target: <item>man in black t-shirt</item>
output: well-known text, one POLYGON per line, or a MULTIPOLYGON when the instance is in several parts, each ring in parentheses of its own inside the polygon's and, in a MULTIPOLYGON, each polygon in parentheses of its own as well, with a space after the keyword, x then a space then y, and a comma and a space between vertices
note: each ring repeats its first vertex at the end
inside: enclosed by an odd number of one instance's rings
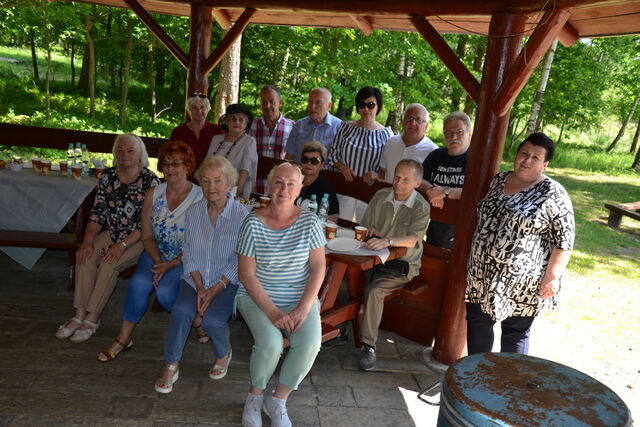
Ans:
MULTIPOLYGON (((468 150, 471 139, 471 131, 472 127, 470 118, 464 112, 454 112, 445 117, 443 123, 446 148, 439 148, 430 153, 423 163, 424 172, 422 185, 419 190, 425 194, 432 207, 441 208, 445 199, 460 199, 464 180, 468 150)), ((455 231, 455 226, 431 220, 427 232, 427 242, 435 246, 446 248, 452 248, 455 231)))

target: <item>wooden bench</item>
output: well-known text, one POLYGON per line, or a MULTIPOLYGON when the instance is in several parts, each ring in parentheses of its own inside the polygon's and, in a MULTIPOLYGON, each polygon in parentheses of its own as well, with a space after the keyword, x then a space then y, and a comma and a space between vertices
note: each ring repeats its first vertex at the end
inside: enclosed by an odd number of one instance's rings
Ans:
POLYGON ((625 203, 617 204, 605 203, 604 206, 609 210, 608 225, 613 228, 618 229, 620 226, 623 215, 639 221, 640 221, 640 201, 637 202, 625 203))

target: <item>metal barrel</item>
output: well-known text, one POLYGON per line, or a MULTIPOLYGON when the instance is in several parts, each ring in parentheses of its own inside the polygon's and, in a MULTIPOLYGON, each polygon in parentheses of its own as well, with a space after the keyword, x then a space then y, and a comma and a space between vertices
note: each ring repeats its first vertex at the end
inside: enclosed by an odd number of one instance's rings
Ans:
POLYGON ((593 378, 568 366, 532 356, 510 353, 483 353, 462 358, 449 367, 443 382, 437 427, 454 426, 560 426, 564 427, 597 426, 632 426, 631 412, 619 396, 606 386, 593 378))

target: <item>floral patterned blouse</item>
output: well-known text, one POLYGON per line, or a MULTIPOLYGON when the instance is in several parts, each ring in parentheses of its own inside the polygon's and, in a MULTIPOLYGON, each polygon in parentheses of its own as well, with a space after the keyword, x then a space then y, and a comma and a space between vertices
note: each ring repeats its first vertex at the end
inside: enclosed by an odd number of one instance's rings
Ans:
POLYGON ((180 205, 176 207, 173 211, 169 210, 166 194, 167 184, 163 183, 154 189, 152 211, 152 226, 153 234, 161 254, 163 261, 171 260, 177 257, 182 251, 184 239, 186 212, 192 204, 202 199, 203 195, 200 186, 193 184, 190 192, 180 205))
POLYGON ((107 230, 113 242, 120 242, 135 230, 141 230, 141 212, 146 189, 159 184, 159 180, 155 173, 144 167, 137 178, 129 184, 123 184, 117 175, 115 168, 107 168, 100 178, 93 208, 88 221, 97 223, 102 226, 102 230, 107 230))
POLYGON ((542 299, 538 294, 539 284, 545 273, 552 249, 572 250, 575 234, 574 214, 571 201, 565 189, 557 182, 547 177, 528 188, 510 195, 504 193, 506 178, 513 172, 501 172, 493 178, 486 196, 477 206, 478 224, 475 232, 468 264, 466 302, 481 304, 482 311, 498 321, 515 316, 521 317, 536 316, 543 310, 557 305, 555 297, 542 299))

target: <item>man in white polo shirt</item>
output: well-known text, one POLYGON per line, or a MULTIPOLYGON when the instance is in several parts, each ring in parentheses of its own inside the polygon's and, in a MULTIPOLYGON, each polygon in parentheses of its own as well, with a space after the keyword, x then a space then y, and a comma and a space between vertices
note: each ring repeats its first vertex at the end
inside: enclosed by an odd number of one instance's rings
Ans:
POLYGON ((388 140, 381 158, 378 170, 369 172, 363 177, 370 186, 375 180, 390 183, 393 181, 393 176, 397 163, 403 159, 412 159, 422 163, 429 154, 438 147, 425 134, 428 128, 429 114, 427 110, 422 104, 416 103, 412 103, 406 107, 403 118, 403 133, 392 137, 388 140))

